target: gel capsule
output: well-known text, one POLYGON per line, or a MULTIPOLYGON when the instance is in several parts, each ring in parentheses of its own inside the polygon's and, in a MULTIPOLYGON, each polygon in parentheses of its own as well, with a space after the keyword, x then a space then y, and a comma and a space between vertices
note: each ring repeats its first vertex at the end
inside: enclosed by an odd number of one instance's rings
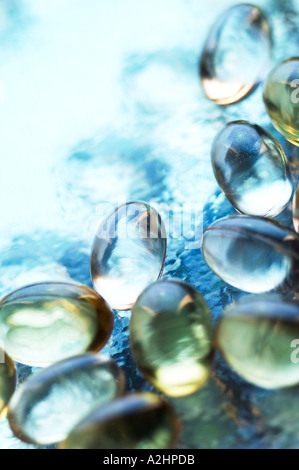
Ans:
POLYGON ((179 429, 179 422, 171 407, 164 400, 153 394, 147 393, 140 393, 126 396, 97 409, 84 419, 70 434, 61 446, 61 448, 72 449, 168 449, 173 447, 177 440, 179 429))
POLYGON ((263 388, 272 389, 291 386, 299 383, 299 371, 297 354, 299 341, 299 305, 298 301, 287 301, 275 296, 260 298, 244 298, 240 301, 233 304, 226 309, 218 325, 216 336, 216 342, 229 365, 241 376, 248 381, 263 388))
POLYGON ((269 75, 264 86, 264 102, 269 115, 275 128, 288 140, 299 147, 299 56, 285 61, 279 64, 269 75))
POLYGON ((62 441, 82 419, 94 409, 114 399, 123 393, 125 382, 124 375, 113 360, 101 355, 87 354, 70 358, 52 365, 31 377, 18 391, 13 397, 9 405, 8 416, 10 425, 16 436, 24 441, 42 445, 52 444, 62 441))
POLYGON ((43 367, 55 362, 83 352, 87 350, 98 351, 105 345, 111 334, 113 327, 113 315, 106 303, 97 293, 88 287, 63 283, 48 282, 31 285, 17 290, 3 298, 0 303, 0 340, 4 345, 5 350, 9 353, 14 360, 25 364, 43 367))
POLYGON ((211 157, 214 173, 218 184, 229 201, 239 212, 250 215, 273 217, 279 214, 289 202, 293 191, 292 176, 289 164, 281 145, 269 134, 259 126, 245 121, 236 121, 230 123, 216 136, 212 148, 211 157))
POLYGON ((220 105, 226 105, 241 100, 254 90, 264 76, 264 72, 270 61, 272 50, 272 33, 266 16, 259 7, 247 4, 240 4, 232 7, 222 14, 211 29, 204 46, 200 63, 200 73, 203 90, 207 97, 220 105))
POLYGON ((91 273, 95 289, 102 295, 113 308, 120 310, 130 309, 143 289, 151 282, 157 279, 161 274, 164 263, 166 251, 166 237, 164 225, 158 212, 148 204, 141 202, 131 202, 121 206, 106 218, 98 230, 93 244, 91 256, 91 273))
POLYGON ((170 280, 163 280, 151 284, 139 297, 133 309, 130 325, 130 341, 136 362, 146 379, 163 392, 171 396, 181 396, 193 393, 205 383, 210 373, 212 362, 212 321, 210 311, 200 294, 192 287, 182 282, 170 280))
POLYGON ((295 232, 273 221, 261 218, 241 216, 233 216, 217 220, 204 232, 202 246, 202 253, 206 262, 212 271, 229 284, 245 291, 255 293, 266 292, 279 287, 289 290, 298 287, 299 237, 295 232))
POLYGON ((0 417, 5 416, 8 403, 11 397, 14 392, 16 385, 16 372, 15 368, 14 363, 11 358, 0 348, 0 417))
POLYGON ((293 224, 296 232, 299 232, 299 185, 298 185, 294 193, 293 202, 293 224))

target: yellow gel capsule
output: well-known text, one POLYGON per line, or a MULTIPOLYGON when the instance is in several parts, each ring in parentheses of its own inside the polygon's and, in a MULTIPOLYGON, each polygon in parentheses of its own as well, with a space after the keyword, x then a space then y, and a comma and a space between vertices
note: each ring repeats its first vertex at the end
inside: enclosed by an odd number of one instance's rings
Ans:
POLYGON ((64 283, 49 282, 30 285, 17 290, 4 297, 0 302, 0 340, 4 346, 4 348, 13 359, 24 364, 43 367, 63 359, 79 354, 88 350, 93 351, 98 351, 106 344, 112 332, 113 326, 113 314, 104 300, 94 291, 88 287, 64 283))
POLYGON ((299 147, 299 57, 297 57, 281 62, 269 75, 264 86, 264 102, 269 115, 275 128, 288 140, 295 145, 299 147))
POLYGON ((272 51, 272 35, 270 26, 264 13, 258 6, 247 4, 238 4, 225 11, 211 28, 204 46, 200 62, 200 76, 204 92, 207 97, 220 105, 227 105, 241 100, 254 90, 264 76, 264 72, 270 62, 272 51))
POLYGON ((169 404, 162 399, 155 395, 150 393, 141 393, 139 394, 133 394, 114 401, 97 409, 88 416, 73 430, 65 441, 61 444, 61 448, 68 449, 168 449, 173 448, 176 443, 180 426, 178 419, 169 404))
POLYGON ((120 310, 130 309, 143 289, 151 282, 157 279, 162 273, 166 252, 166 235, 164 225, 156 210, 146 203, 140 202, 130 202, 121 206, 108 216, 100 226, 98 230, 93 244, 91 256, 91 273, 95 289, 100 293, 113 308, 120 310))
POLYGON ((109 402, 124 393, 125 382, 124 375, 113 360, 101 355, 85 354, 87 355, 76 356, 57 363, 35 374, 15 393, 9 405, 8 414, 8 419, 11 427, 17 437, 26 442, 44 445, 57 443, 65 439, 75 426, 94 409, 109 402))
POLYGON ((137 365, 147 380, 164 393, 173 397, 191 394, 201 387, 205 383, 209 376, 212 364, 212 318, 208 307, 202 297, 194 288, 183 282, 171 280, 162 280, 151 284, 139 297, 133 309, 130 325, 130 340, 133 352, 137 365))
POLYGON ((9 401, 11 397, 14 392, 16 385, 16 372, 14 363, 12 359, 0 348, 0 418, 6 415, 7 406, 9 401))
POLYGON ((216 343, 229 365, 242 377, 251 383, 266 389, 272 389, 292 386, 299 383, 298 349, 299 341, 299 303, 295 301, 283 300, 276 296, 260 298, 244 298, 228 307, 220 320, 216 333, 216 343))

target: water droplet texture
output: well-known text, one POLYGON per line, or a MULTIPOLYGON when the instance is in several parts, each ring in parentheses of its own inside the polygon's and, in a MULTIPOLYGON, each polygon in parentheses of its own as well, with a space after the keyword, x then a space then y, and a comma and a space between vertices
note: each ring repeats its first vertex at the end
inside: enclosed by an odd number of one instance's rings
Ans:
POLYGON ((126 310, 131 308, 140 293, 149 283, 157 279, 161 275, 166 253, 166 235, 164 225, 158 212, 148 204, 141 202, 131 202, 121 206, 110 215, 106 219, 99 227, 93 244, 91 256, 91 273, 95 289, 102 295, 113 308, 120 310, 126 310))
POLYGON ((207 264, 213 272, 229 284, 245 291, 253 293, 259 293, 266 292, 279 287, 288 290, 296 288, 298 284, 299 238, 295 232, 271 220, 255 217, 233 216, 220 219, 213 223, 203 234, 202 253, 207 264))
POLYGON ((9 423, 16 436, 24 441, 44 445, 57 443, 65 439, 75 426, 94 409, 109 402, 124 393, 125 382, 124 375, 113 360, 101 355, 86 354, 61 361, 45 369, 31 377, 16 393, 10 403, 8 413, 9 423))
POLYGON ((116 400, 96 410, 83 420, 70 434, 61 447, 68 449, 167 449, 172 448, 175 444, 177 439, 179 428, 179 423, 170 405, 156 395, 148 393, 141 393, 126 396, 126 397, 116 400))
POLYGON ((264 86, 264 102, 268 113, 274 126, 284 137, 295 145, 299 146, 299 56, 282 62, 269 74, 264 86))
POLYGON ((98 351, 106 344, 112 332, 113 326, 113 314, 104 300, 94 291, 88 287, 63 283, 48 282, 30 285, 15 291, 2 299, 0 303, 0 340, 4 345, 5 350, 9 353, 14 360, 25 364, 43 367, 58 361, 81 353, 87 350, 98 351))
POLYGON ((211 28, 203 49, 200 62, 200 75, 203 88, 206 96, 220 105, 227 105, 241 100, 254 90, 264 76, 264 71, 270 61, 272 50, 272 35, 269 23, 263 11, 257 6, 246 4, 239 4, 225 11, 211 28))
POLYGON ((140 295, 133 309, 130 325, 130 340, 133 352, 137 365, 148 381, 161 391, 171 396, 183 396, 193 393, 205 383, 210 373, 212 362, 212 321, 209 309, 202 297, 194 288, 182 282, 170 280, 162 280, 152 284, 140 295))
POLYGON ((11 397, 14 392, 16 385, 16 372, 14 363, 12 359, 0 348, 0 417, 5 416, 8 403, 11 397))
MULTIPOLYGON (((227 362, 238 374, 251 383, 267 389, 272 389, 291 386, 299 383, 299 358, 293 359, 293 352, 296 356, 293 340, 299 337, 299 301, 287 301, 275 296, 261 298, 245 298, 227 308, 221 318, 217 329, 216 342, 227 362)), ((296 345, 298 349, 299 339, 296 345)))
POLYGON ((293 189, 291 170, 283 149, 277 141, 260 126, 243 121, 230 122, 216 137, 212 147, 211 157, 214 173, 218 184, 229 201, 239 212, 250 215, 273 217, 279 214, 287 205, 292 195, 293 189))

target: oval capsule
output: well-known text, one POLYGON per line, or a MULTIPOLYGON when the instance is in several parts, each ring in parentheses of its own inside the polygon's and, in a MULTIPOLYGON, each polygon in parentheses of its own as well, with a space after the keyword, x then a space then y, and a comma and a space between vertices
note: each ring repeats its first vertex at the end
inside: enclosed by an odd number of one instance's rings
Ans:
POLYGON ((162 280, 151 284, 139 297, 134 305, 130 325, 130 342, 137 365, 147 380, 164 393, 171 396, 183 396, 193 393, 205 383, 209 376, 212 364, 212 343, 213 329, 210 311, 203 298, 194 288, 183 282, 171 280, 162 280))
POLYGON ((202 244, 202 253, 205 260, 210 269, 227 283, 242 290, 253 293, 262 293, 278 288, 283 288, 289 290, 295 288, 298 284, 299 238, 295 232, 272 220, 255 217, 239 216, 231 216, 216 221, 204 232, 202 244))
POLYGON ((270 297, 244 298, 228 307, 221 318, 216 331, 216 343, 229 365, 242 377, 253 384, 268 389, 272 389, 292 386, 299 383, 298 351, 299 339, 299 305, 298 301, 284 300, 276 296, 270 297))
POLYGON ((218 184, 229 201, 239 212, 249 215, 275 217, 286 207, 292 195, 293 189, 291 169, 283 149, 276 139, 259 126, 245 121, 230 122, 216 137, 212 147, 211 157, 214 173, 218 184))
POLYGON ((277 65, 269 75, 265 82, 263 95, 265 106, 275 128, 288 140, 295 145, 299 147, 299 57, 295 57, 284 61, 277 65))
POLYGON ((264 73, 271 59, 273 42, 271 28, 263 11, 258 6, 247 4, 238 4, 225 11, 211 28, 203 49, 200 62, 200 74, 202 86, 205 94, 208 98, 220 105, 227 105, 239 101, 252 92, 264 77, 264 73))
POLYGON ((9 401, 15 390, 16 384, 16 371, 14 363, 12 359, 0 348, 0 418, 6 415, 7 406, 9 401))
POLYGON ((3 344, 5 349, 14 360, 29 365, 43 367, 68 357, 76 355, 86 351, 98 351, 106 344, 112 332, 114 320, 112 312, 104 300, 93 290, 84 286, 62 283, 49 282, 26 286, 11 293, 2 299, 0 303, 0 340, 3 344))
POLYGON ((164 225, 158 212, 148 204, 141 202, 130 202, 119 207, 111 214, 105 220, 99 227, 93 244, 91 256, 91 273, 95 289, 105 298, 112 308, 120 310, 126 310, 131 308, 140 293, 149 283, 157 279, 162 273, 166 252, 166 235, 164 225))
POLYGON ((87 355, 76 356, 57 363, 35 374, 24 384, 20 388, 13 397, 9 405, 8 414, 8 419, 11 427, 17 437, 26 442, 44 445, 57 443, 65 439, 75 426, 94 409, 109 402, 124 393, 125 383, 124 375, 113 360, 101 355, 85 354, 87 355))
POLYGON ((97 409, 88 416, 73 430, 65 441, 61 444, 61 448, 68 449, 166 449, 173 448, 176 443, 180 427, 178 419, 168 403, 156 395, 149 393, 140 393, 126 396, 97 409))

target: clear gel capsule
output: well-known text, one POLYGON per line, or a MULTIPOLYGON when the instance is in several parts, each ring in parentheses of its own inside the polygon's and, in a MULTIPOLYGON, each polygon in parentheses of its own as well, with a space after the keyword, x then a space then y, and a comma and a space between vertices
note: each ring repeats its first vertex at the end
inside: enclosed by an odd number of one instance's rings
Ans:
POLYGON ((62 283, 49 282, 30 285, 17 290, 4 297, 0 302, 0 340, 3 344, 5 349, 14 360, 25 364, 43 367, 68 357, 80 354, 87 350, 98 351, 106 344, 112 332, 113 326, 113 316, 112 312, 104 300, 93 290, 84 286, 62 283))
POLYGON ((142 372, 147 380, 164 393, 171 396, 183 396, 193 393, 205 383, 209 376, 212 364, 212 320, 210 311, 203 298, 194 288, 183 282, 171 280, 162 280, 152 284, 143 291, 133 308, 130 326, 130 340, 134 356, 138 367, 142 372))
POLYGON ((66 440, 62 443, 61 448, 68 449, 168 449, 173 448, 177 440, 179 429, 179 422, 170 405, 156 395, 148 393, 140 393, 126 396, 97 409, 83 420, 70 434, 66 440))
POLYGON ((12 359, 0 348, 0 418, 6 415, 7 406, 10 399, 14 392, 16 385, 16 372, 14 363, 12 359))
POLYGON ((216 137, 212 147, 211 157, 214 173, 218 184, 229 201, 239 212, 249 215, 275 217, 286 207, 292 195, 293 189, 291 170, 283 149, 276 139, 259 126, 245 121, 230 122, 216 137))
POLYGON ((271 220, 262 218, 241 216, 233 216, 217 220, 204 232, 202 246, 202 253, 207 264, 213 272, 229 284, 242 290, 253 293, 263 293, 277 288, 292 289, 298 287, 299 237, 295 232, 271 220))
POLYGON ((251 383, 267 389, 272 389, 292 386, 299 383, 298 349, 299 343, 299 301, 287 301, 275 296, 244 298, 228 307, 221 318, 216 331, 216 343, 229 365, 242 377, 251 383))
POLYGON ((274 68, 274 69, 269 75, 265 82, 264 89, 264 102, 269 115, 275 128, 288 140, 295 145, 299 146, 299 56, 282 62, 274 68))
POLYGON ((109 402, 124 393, 125 380, 122 372, 113 360, 101 355, 85 354, 87 355, 76 356, 57 363, 37 373, 21 386, 10 402, 8 412, 9 423, 16 436, 26 442, 44 445, 57 443, 65 439, 75 426, 94 409, 109 402))
POLYGON ((254 90, 264 76, 265 69, 270 62, 272 51, 272 35, 270 26, 264 13, 259 7, 248 4, 238 4, 225 11, 211 28, 204 46, 200 62, 200 75, 203 88, 206 96, 220 105, 227 105, 241 100, 254 90))
POLYGON ((91 273, 95 289, 105 298, 112 308, 123 310, 130 309, 143 289, 151 282, 157 279, 161 274, 164 263, 166 251, 166 237, 164 225, 156 210, 146 203, 142 202, 131 202, 121 206, 106 218, 98 230, 93 244, 91 256, 91 273))

